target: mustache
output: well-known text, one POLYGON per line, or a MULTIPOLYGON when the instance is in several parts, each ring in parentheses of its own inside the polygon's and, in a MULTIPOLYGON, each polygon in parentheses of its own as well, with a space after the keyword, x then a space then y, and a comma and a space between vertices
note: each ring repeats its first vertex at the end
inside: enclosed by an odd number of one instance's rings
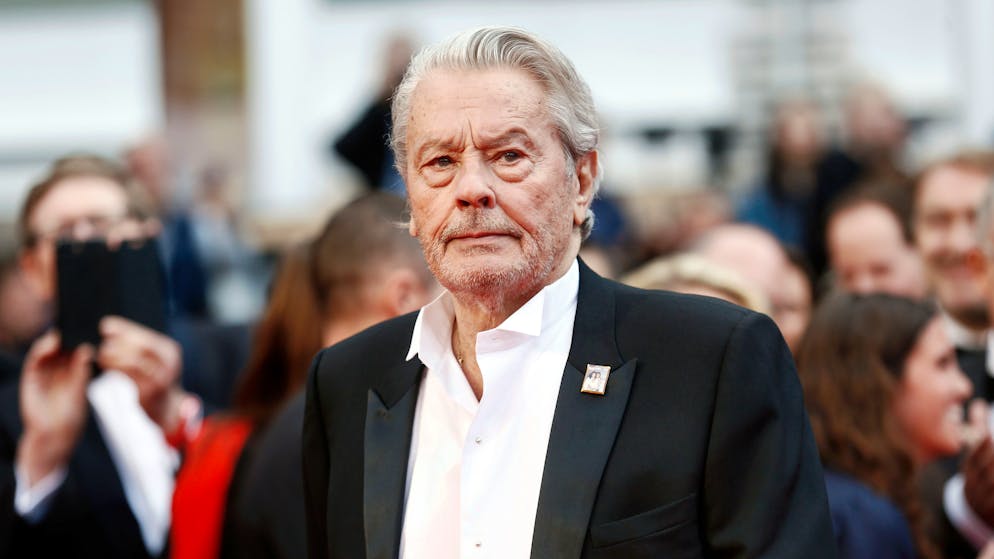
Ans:
POLYGON ((973 250, 966 250, 964 251, 946 251, 935 255, 930 259, 932 264, 942 267, 956 266, 968 264, 973 250))
POLYGON ((522 235, 518 228, 500 216, 473 213, 462 219, 447 224, 441 233, 440 238, 444 243, 456 238, 485 234, 492 234, 507 235, 519 239, 522 235))

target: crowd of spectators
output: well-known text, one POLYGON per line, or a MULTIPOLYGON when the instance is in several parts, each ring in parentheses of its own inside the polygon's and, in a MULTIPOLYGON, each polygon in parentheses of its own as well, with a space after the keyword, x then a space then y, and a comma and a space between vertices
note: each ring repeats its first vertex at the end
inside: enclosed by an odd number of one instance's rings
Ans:
MULTIPOLYGON (((29 192, 19 217, 20 251, 0 263, 0 557, 149 557, 305 557, 300 455, 303 381, 314 353, 386 318, 417 310, 439 292, 416 243, 406 232, 403 194, 383 139, 400 51, 409 56, 409 45, 399 39, 391 51, 384 88, 356 124, 333 143, 334 149, 358 167, 370 190, 334 213, 316 237, 272 255, 277 264, 262 313, 245 316, 244 285, 270 282, 264 262, 238 234, 238 215, 222 202, 218 170, 204 171, 203 193, 190 208, 172 204, 158 142, 131 150, 118 162, 81 154, 59 159, 29 192), (97 239, 112 246, 154 239, 161 256, 167 326, 161 330, 113 315, 100 321, 100 344, 64 348, 56 330, 60 282, 56 269, 57 245, 97 239)), ((823 463, 837 540, 845 558, 994 556, 994 457, 985 403, 994 399, 994 356, 990 332, 994 306, 994 150, 985 145, 915 167, 902 154, 908 126, 880 88, 860 86, 845 99, 845 141, 831 141, 816 102, 792 97, 772 112, 765 171, 748 193, 735 199, 715 190, 718 202, 736 208, 728 220, 673 243, 639 236, 627 223, 626 200, 606 198, 584 257, 599 273, 643 289, 666 289, 722 298, 772 316, 794 355, 823 463)))

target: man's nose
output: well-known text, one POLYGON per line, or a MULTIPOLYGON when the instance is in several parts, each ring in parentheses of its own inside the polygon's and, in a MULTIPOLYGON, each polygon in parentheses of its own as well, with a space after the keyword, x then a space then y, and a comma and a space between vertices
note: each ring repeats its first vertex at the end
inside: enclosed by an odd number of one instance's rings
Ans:
POLYGON ((850 290, 855 293, 860 294, 870 294, 878 291, 878 283, 874 277, 868 273, 864 272, 858 274, 850 280, 850 290))
POLYGON ((74 241, 88 241, 99 235, 97 228, 91 220, 87 219, 80 219, 73 223, 70 230, 70 238, 74 241))
POLYGON ((964 254, 976 248, 978 244, 975 232, 975 226, 969 220, 957 220, 950 233, 949 242, 952 249, 959 253, 964 254))
POLYGON ((971 381, 961 369, 957 368, 955 376, 954 390, 955 390, 957 397, 961 398, 962 401, 965 401, 971 397, 973 393, 973 385, 971 381))
POLYGON ((478 161, 470 161, 465 164, 463 173, 458 178, 456 193, 458 205, 463 208, 493 208, 495 204, 495 195, 493 187, 495 177, 486 165, 478 161))

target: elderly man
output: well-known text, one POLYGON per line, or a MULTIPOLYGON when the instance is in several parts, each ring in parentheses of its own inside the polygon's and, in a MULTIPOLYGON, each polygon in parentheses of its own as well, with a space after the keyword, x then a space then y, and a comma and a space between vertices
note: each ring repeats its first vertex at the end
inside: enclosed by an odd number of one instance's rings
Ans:
POLYGON ((835 553, 821 471, 789 353, 769 318, 716 300, 629 288, 598 277, 575 258, 593 222, 588 210, 599 180, 598 130, 589 89, 559 50, 519 29, 485 28, 462 34, 415 57, 393 100, 393 146, 412 209, 410 232, 420 240, 430 268, 447 292, 419 312, 380 324, 318 354, 308 383, 304 427, 304 462, 309 548, 312 558, 595 557, 833 557, 835 553))
MULTIPOLYGON (((24 361, 18 383, 0 389, 0 557, 53 557, 84 556, 115 558, 157 557, 163 554, 168 527, 176 456, 167 444, 162 430, 181 429, 188 396, 176 384, 182 360, 178 344, 168 337, 120 317, 106 317, 100 324, 101 343, 97 348, 84 344, 72 351, 61 349, 59 333, 50 330, 33 344, 24 361), (92 363, 105 372, 91 381, 92 363)), ((45 178, 31 189, 21 212, 21 268, 31 286, 45 302, 53 302, 56 291, 56 241, 105 238, 110 242, 143 234, 139 198, 121 171, 108 161, 92 157, 72 157, 56 161, 45 178)))

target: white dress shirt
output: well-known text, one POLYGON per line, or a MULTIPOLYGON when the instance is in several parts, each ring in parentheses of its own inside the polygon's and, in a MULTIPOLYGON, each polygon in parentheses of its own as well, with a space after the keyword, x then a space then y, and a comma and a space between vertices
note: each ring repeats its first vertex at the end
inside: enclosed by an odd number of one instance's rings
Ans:
POLYGON ((981 518, 977 516, 965 499, 964 485, 964 479, 961 473, 957 473, 945 483, 943 495, 943 504, 947 517, 961 535, 975 547, 979 550, 994 537, 994 533, 981 518))
POLYGON ((436 559, 477 558, 509 559, 529 557, 548 441, 562 376, 571 345, 579 278, 576 261, 563 277, 543 289, 499 326, 476 335, 476 356, 483 378, 483 396, 478 402, 450 346, 454 314, 452 297, 447 292, 421 310, 415 325, 408 360, 417 355, 426 367, 416 406, 408 468, 405 509, 400 555, 401 559, 436 559))
POLYGON ((988 346, 988 335, 986 330, 974 330, 962 325, 946 312, 940 309, 940 315, 943 321, 946 332, 954 346, 957 348, 969 350, 981 350, 988 346))
MULTIPOLYGON (((98 425, 123 487, 126 499, 139 525, 145 546, 153 556, 159 554, 164 547, 171 519, 171 502, 178 457, 176 453, 166 442, 161 430, 145 413, 138 400, 137 388, 129 376, 117 371, 106 371, 90 382, 87 388, 87 397, 94 410, 98 425)), ((29 522, 37 522, 43 519, 52 496, 65 480, 67 475, 66 467, 62 467, 29 487, 23 474, 16 471, 15 511, 29 522)))

